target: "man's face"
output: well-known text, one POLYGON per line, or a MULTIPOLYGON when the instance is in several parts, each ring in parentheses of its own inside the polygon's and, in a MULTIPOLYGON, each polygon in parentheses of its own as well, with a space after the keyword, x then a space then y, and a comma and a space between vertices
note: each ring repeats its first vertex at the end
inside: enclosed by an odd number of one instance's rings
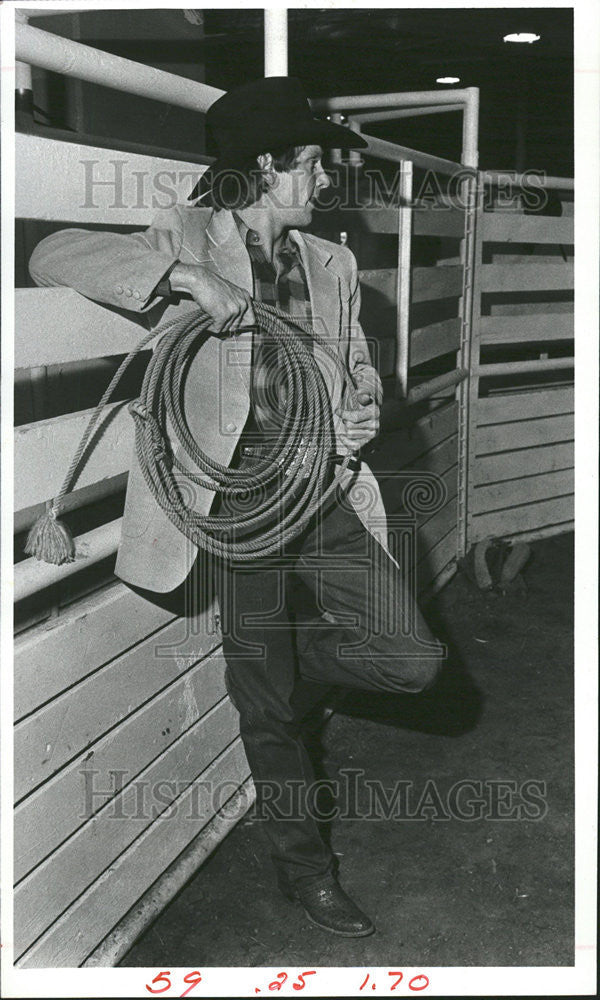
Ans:
POLYGON ((297 157, 296 164, 286 172, 276 172, 276 183, 271 190, 271 202, 275 207, 277 214, 286 225, 292 227, 308 225, 311 221, 315 202, 321 190, 330 186, 331 182, 323 168, 321 160, 323 152, 319 145, 310 145, 303 148, 297 157))

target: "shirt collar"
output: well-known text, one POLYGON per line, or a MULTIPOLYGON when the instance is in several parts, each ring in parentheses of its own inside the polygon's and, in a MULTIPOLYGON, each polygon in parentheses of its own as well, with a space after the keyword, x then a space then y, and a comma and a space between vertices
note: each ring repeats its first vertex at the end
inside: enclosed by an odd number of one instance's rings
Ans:
MULTIPOLYGON (((237 213, 233 212, 233 217, 235 221, 240 235, 246 246, 262 246, 260 236, 255 230, 251 229, 237 213)), ((296 257, 299 255, 299 249, 296 243, 291 236, 291 232, 287 231, 284 239, 280 245, 279 255, 292 255, 296 257)))

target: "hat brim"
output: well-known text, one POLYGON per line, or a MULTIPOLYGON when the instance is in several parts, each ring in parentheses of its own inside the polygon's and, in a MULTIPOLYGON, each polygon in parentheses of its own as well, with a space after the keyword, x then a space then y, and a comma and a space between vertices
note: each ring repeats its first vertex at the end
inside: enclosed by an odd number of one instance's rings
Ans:
POLYGON ((217 176, 240 167, 251 158, 269 150, 269 145, 272 149, 295 145, 299 146, 312 144, 319 145, 324 149, 363 149, 368 147, 367 141, 360 135, 348 127, 317 119, 309 119, 304 122, 294 124, 284 133, 279 133, 275 142, 266 135, 260 145, 253 143, 242 153, 220 156, 205 171, 189 196, 187 200, 195 200, 211 188, 217 176))

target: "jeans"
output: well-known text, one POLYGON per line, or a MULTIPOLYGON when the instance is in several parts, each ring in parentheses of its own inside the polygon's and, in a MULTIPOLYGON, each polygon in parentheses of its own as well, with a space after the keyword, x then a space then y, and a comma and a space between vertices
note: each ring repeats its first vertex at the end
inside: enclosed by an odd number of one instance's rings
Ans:
POLYGON ((315 517, 300 537, 288 545, 282 556, 238 565, 218 563, 216 578, 221 610, 227 688, 240 717, 241 735, 261 805, 268 808, 263 826, 270 842, 273 861, 280 877, 289 883, 301 879, 312 881, 331 871, 333 859, 309 810, 297 808, 302 795, 315 779, 293 707, 293 691, 298 676, 310 682, 386 692, 419 692, 432 685, 442 666, 442 646, 433 637, 412 597, 407 600, 406 584, 399 569, 370 534, 345 499, 315 517), (407 632, 400 608, 409 606, 414 626, 407 632), (309 591, 312 607, 299 597, 309 591), (262 800, 268 790, 272 805, 262 800))

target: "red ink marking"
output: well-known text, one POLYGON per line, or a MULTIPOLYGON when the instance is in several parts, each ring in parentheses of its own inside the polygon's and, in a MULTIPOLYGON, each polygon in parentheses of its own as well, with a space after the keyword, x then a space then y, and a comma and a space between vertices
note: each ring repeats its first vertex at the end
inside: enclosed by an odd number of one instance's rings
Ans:
POLYGON ((293 983, 293 989, 299 991, 303 989, 305 985, 305 979, 304 977, 316 974, 316 970, 309 970, 302 973, 298 975, 298 982, 293 983))
POLYGON ((368 981, 370 977, 370 976, 369 972, 366 976, 366 977, 363 982, 359 988, 359 990, 362 990, 364 988, 368 981))
POLYGON ((159 973, 152 981, 153 985, 159 982, 166 982, 166 985, 159 989, 153 989, 150 985, 146 984, 147 991, 153 994, 161 994, 168 990, 171 986, 170 975, 170 971, 166 970, 159 973))
POLYGON ((413 977, 410 981, 408 985, 410 990, 416 991, 420 991, 425 989, 429 984, 429 980, 427 976, 420 974, 420 975, 413 977), (424 980, 423 985, 417 986, 412 985, 419 980, 424 980))
POLYGON ((403 973, 396 971, 389 971, 387 976, 396 976, 398 977, 392 985, 391 984, 390 991, 395 990, 398 985, 399 985, 403 978, 403 973))
POLYGON ((182 998, 186 996, 196 986, 201 982, 202 978, 200 972, 195 970, 185 975, 184 978, 184 982, 190 984, 187 990, 182 993, 181 996, 182 998))
POLYGON ((288 978, 288 974, 284 972, 280 972, 276 978, 279 982, 275 981, 271 982, 268 987, 270 991, 279 991, 288 978))

